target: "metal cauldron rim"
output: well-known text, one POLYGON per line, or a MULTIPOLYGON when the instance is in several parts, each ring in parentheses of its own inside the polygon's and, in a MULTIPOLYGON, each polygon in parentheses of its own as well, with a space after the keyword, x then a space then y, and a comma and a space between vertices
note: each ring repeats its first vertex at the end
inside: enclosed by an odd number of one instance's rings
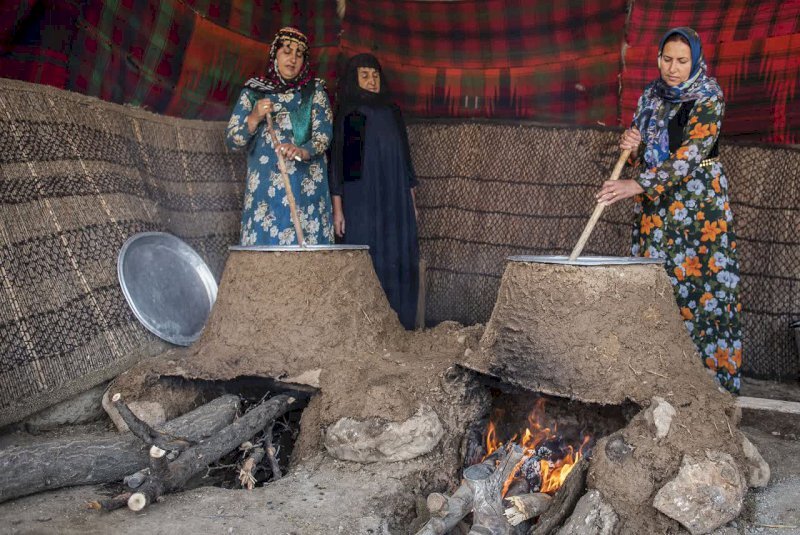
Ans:
POLYGON ((631 265, 653 264, 656 265, 663 265, 665 260, 656 258, 632 257, 594 256, 581 256, 571 262, 568 256, 545 256, 517 255, 507 257, 507 261, 514 262, 538 263, 568 265, 577 266, 590 266, 631 265))
POLYGON ((229 246, 229 251, 267 252, 314 252, 340 250, 367 250, 370 248, 366 245, 355 245, 337 244, 335 245, 307 245, 302 247, 297 245, 290 245, 250 246, 243 246, 241 245, 229 246))

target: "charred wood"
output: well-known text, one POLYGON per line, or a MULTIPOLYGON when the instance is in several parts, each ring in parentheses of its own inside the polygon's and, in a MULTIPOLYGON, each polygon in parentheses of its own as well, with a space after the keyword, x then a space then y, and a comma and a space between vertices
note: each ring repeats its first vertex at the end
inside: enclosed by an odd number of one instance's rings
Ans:
POLYGON ((147 445, 154 445, 164 450, 173 450, 182 451, 193 445, 194 442, 186 438, 159 431, 153 428, 136 416, 122 400, 121 394, 117 393, 112 396, 111 400, 120 415, 127 425, 130 431, 147 445))
POLYGON ((267 430, 265 438, 265 443, 266 453, 272 473, 272 480, 276 480, 281 478, 282 474, 277 457, 277 451, 273 444, 273 436, 274 421, 267 430))
POLYGON ((528 535, 547 535, 551 533, 571 514, 585 487, 588 462, 586 458, 582 458, 572 469, 561 486, 556 493, 550 506, 540 517, 536 525, 531 528, 528 535))
MULTIPOLYGON (((149 465, 147 449, 132 433, 116 434, 93 438, 51 440, 31 446, 6 448, 0 455, 0 502, 42 491, 77 485, 96 484, 117 481, 149 465)), ((231 395, 225 395, 163 425, 164 432, 177 436, 184 436, 194 441, 201 440, 217 432, 232 422, 239 408, 239 397, 231 395)))
POLYGON ((513 530, 505 515, 505 508, 502 502, 502 493, 505 482, 518 467, 524 456, 524 450, 516 445, 512 445, 505 456, 493 471, 487 473, 485 469, 472 470, 472 468, 484 467, 483 463, 466 469, 464 473, 465 479, 473 490, 473 526, 470 533, 492 535, 509 535, 513 530))
POLYGON ((162 494, 181 490, 189 479, 261 431, 272 421, 289 410, 295 399, 285 395, 278 395, 267 400, 256 406, 234 422, 206 440, 186 450, 162 471, 157 464, 151 464, 151 473, 144 485, 129 500, 128 505, 131 510, 138 511, 157 500, 162 494))

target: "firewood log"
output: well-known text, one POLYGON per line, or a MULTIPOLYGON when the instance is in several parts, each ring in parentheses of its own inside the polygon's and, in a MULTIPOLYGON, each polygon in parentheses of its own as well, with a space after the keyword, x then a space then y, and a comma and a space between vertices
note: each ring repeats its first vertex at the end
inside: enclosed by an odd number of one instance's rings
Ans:
POLYGON ((525 521, 536 517, 542 514, 550 505, 552 501, 552 497, 545 493, 531 493, 514 496, 508 499, 513 505, 505 510, 505 515, 512 526, 518 525, 525 521))
MULTIPOLYGON (((502 502, 502 493, 505 482, 518 467, 524 456, 524 450, 516 445, 512 445, 504 459, 500 461, 496 469, 489 473, 484 470, 477 471, 473 474, 470 467, 464 471, 465 480, 473 487, 473 526, 470 534, 495 535, 510 535, 513 529, 505 515, 505 508, 502 502)), ((475 467, 485 466, 481 464, 475 467)))
POLYGON ((112 396, 111 400, 120 415, 125 422, 132 433, 146 444, 150 445, 154 445, 164 450, 172 450, 183 451, 195 443, 188 439, 159 431, 153 428, 136 416, 123 401, 120 393, 117 393, 112 396))
MULTIPOLYGON (((116 481, 147 466, 149 462, 146 447, 131 433, 115 433, 107 436, 91 438, 62 438, 29 446, 11 447, 0 451, 0 502, 42 491, 77 485, 106 483, 116 481)), ((171 435, 182 436, 198 441, 210 436, 231 423, 239 408, 239 397, 231 395, 225 395, 165 424, 162 429, 171 435)))
POLYGON ((151 465, 151 473, 144 485, 129 498, 128 505, 131 510, 138 511, 157 500, 163 494, 180 490, 189 479, 255 435, 276 418, 289 410, 296 400, 286 395, 278 395, 265 401, 246 413, 240 418, 211 437, 181 453, 166 469, 166 473, 155 474, 154 465, 151 465))
POLYGON ((273 433, 274 423, 269 426, 265 435, 265 447, 266 453, 270 466, 272 472, 272 476, 271 480, 277 480, 281 478, 282 474, 277 457, 277 451, 273 444, 272 433, 273 433))
POLYGON ((243 463, 240 469, 238 478, 242 487, 252 490, 255 486, 256 481, 255 477, 255 473, 259 464, 266 453, 264 448, 258 447, 254 447, 243 463))
POLYGON ((551 505, 540 517, 536 525, 531 528, 528 535, 548 535, 571 514, 585 487, 588 462, 587 458, 581 458, 567 476, 562 486, 557 490, 551 505))
POLYGON ((503 514, 502 495, 503 484, 522 458, 523 450, 515 445, 509 452, 504 449, 499 449, 481 463, 469 467, 464 470, 464 478, 461 485, 448 499, 437 493, 433 493, 429 498, 428 505, 432 517, 415 535, 442 535, 453 529, 461 520, 475 508, 476 514, 480 517, 477 508, 481 508, 484 520, 488 524, 502 526, 503 529, 511 529, 503 514), (493 492, 497 495, 491 501, 491 514, 489 514, 489 502, 486 492, 493 492), (480 494, 480 503, 475 499, 480 494))
POLYGON ((87 508, 92 509, 110 511, 118 509, 126 505, 132 493, 126 492, 107 499, 103 499, 92 501, 87 503, 87 508))

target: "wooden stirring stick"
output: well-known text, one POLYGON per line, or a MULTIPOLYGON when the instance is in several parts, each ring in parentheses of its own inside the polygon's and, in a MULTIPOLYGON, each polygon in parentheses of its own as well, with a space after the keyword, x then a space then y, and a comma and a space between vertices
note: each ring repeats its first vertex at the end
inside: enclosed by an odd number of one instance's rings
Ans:
POLYGON ((274 130, 271 115, 269 112, 266 116, 267 120, 267 128, 277 155, 279 168, 282 176, 291 213, 293 224, 296 232, 298 244, 303 248, 306 244, 297 211, 296 204, 286 166, 283 156, 278 149, 278 141, 277 136, 274 130))
MULTIPOLYGON (((569 261, 575 261, 581 253, 603 211, 605 204, 598 203, 592 215, 584 229, 583 232, 569 257, 569 261)), ((622 152, 610 177, 610 181, 614 181, 618 179, 625 164, 632 150, 628 149, 622 152)))

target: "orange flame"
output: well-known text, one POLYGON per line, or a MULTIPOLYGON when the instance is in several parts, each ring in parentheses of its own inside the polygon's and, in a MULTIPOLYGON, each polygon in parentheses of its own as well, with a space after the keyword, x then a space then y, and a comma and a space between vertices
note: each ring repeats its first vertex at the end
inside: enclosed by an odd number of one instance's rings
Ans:
MULTIPOLYGON (((514 475, 524 462, 534 455, 538 446, 547 439, 557 439, 558 425, 554 424, 553 429, 543 426, 545 399, 540 397, 528 417, 528 428, 523 431, 521 440, 517 442, 525 450, 525 454, 504 484, 502 495, 505 496, 514 479, 514 475)), ((539 460, 540 466, 541 485, 540 492, 553 494, 561 487, 574 466, 583 456, 583 450, 589 444, 591 437, 585 436, 577 452, 575 452, 573 446, 568 446, 569 452, 565 457, 552 463, 546 460, 539 460)), ((487 453, 484 459, 504 445, 499 439, 494 421, 490 421, 487 427, 486 436, 486 449, 487 453)), ((518 435, 514 435, 509 442, 516 442, 518 435)))

